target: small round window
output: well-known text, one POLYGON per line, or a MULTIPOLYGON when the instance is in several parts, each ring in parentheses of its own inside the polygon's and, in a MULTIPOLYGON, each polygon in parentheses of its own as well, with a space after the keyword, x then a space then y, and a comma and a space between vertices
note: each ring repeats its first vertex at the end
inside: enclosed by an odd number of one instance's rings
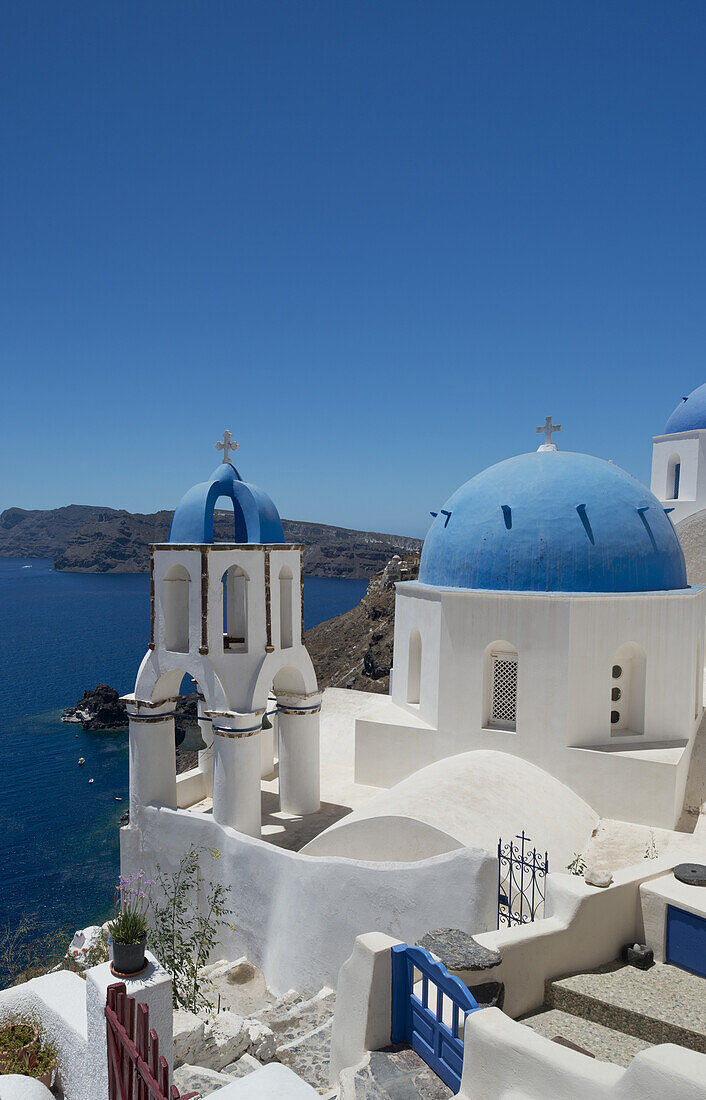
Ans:
POLYGON ((617 679, 621 677, 623 671, 621 666, 616 664, 612 668, 612 678, 617 679))
POLYGON ((611 724, 617 724, 620 719, 620 713, 614 709, 611 713, 611 724))
POLYGON ((611 698, 614 702, 620 700, 622 694, 620 688, 614 687, 611 692, 611 698))

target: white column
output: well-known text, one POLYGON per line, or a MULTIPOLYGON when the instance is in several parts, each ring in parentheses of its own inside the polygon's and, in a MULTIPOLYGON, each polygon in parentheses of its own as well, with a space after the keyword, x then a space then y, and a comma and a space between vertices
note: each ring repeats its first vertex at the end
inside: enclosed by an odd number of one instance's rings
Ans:
POLYGON ((211 712, 213 735, 213 817, 217 823, 231 827, 242 833, 257 837, 261 836, 261 760, 260 737, 262 710, 254 713, 239 713, 219 714, 211 712))
POLYGON ((128 703, 129 731, 129 773, 131 822, 135 821, 141 807, 152 803, 173 808, 177 807, 175 742, 174 719, 174 699, 155 707, 136 700, 128 703))
POLYGON ((280 811, 301 816, 317 812, 320 807, 320 770, 319 717, 321 706, 321 696, 319 692, 307 696, 287 694, 278 694, 279 771, 280 811))
POLYGON ((204 696, 198 695, 198 721, 202 738, 207 748, 198 752, 198 766, 205 779, 206 796, 212 796, 213 792, 213 742, 214 738, 211 719, 207 717, 204 696))
MULTIPOLYGON (((78 1062, 83 1079, 82 1086, 70 1093, 66 1088, 66 1094, 79 1097, 83 1100, 106 1100, 108 1093, 106 1020, 104 1013, 108 987, 117 981, 110 971, 110 964, 103 963, 88 970, 86 974, 85 999, 86 1052, 80 1059, 76 1057, 75 1046, 71 1048, 70 1064, 78 1062)), ((160 1052, 166 1059, 171 1070, 173 1063, 173 1018, 171 978, 152 953, 146 951, 147 970, 138 977, 124 979, 127 996, 135 998, 136 1002, 146 1004, 149 1012, 149 1027, 157 1032, 160 1052)))

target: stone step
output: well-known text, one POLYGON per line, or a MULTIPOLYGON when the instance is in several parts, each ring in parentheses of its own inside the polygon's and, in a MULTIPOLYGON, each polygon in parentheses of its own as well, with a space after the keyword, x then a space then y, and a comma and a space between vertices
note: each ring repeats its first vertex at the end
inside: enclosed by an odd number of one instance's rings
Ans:
POLYGON ((706 980, 669 964, 656 964, 646 972, 616 961, 588 973, 578 974, 548 983, 544 1007, 557 1009, 652 1044, 674 1043, 706 1054, 706 980))
POLYGON ((330 1091, 329 1078, 330 1048, 331 1040, 332 1021, 331 1018, 315 1029, 299 1035, 277 1047, 278 1060, 290 1068, 321 1094, 326 1094, 330 1091))
POLYGON ((544 1009, 522 1018, 521 1022, 548 1039, 563 1038, 593 1055, 596 1059, 626 1067, 637 1053, 648 1048, 653 1044, 628 1034, 558 1009, 544 1009))
POLYGON ((233 1077, 225 1073, 198 1066, 183 1064, 174 1070, 172 1083, 177 1086, 180 1094, 185 1095, 193 1091, 198 1091, 203 1096, 208 1096, 218 1088, 231 1083, 233 1077))
POLYGON ((331 1021, 334 1012, 336 995, 334 989, 325 987, 314 996, 299 1002, 278 1012, 264 1012, 257 1017, 273 1031, 278 1051, 281 1044, 290 1043, 317 1029, 322 1025, 331 1021))
POLYGON ((270 1020, 276 1020, 290 1012, 292 1008, 311 998, 293 989, 287 992, 281 997, 277 999, 271 1004, 251 1014, 255 1018, 260 1020, 268 1026, 271 1026, 270 1020))
POLYGON ((360 1065, 343 1072, 340 1081, 340 1100, 447 1100, 454 1094, 409 1046, 400 1046, 371 1053, 360 1065))
POLYGON ((247 1052, 238 1059, 223 1068, 222 1073, 227 1075, 232 1079, 246 1076, 255 1070, 260 1069, 263 1064, 247 1052))

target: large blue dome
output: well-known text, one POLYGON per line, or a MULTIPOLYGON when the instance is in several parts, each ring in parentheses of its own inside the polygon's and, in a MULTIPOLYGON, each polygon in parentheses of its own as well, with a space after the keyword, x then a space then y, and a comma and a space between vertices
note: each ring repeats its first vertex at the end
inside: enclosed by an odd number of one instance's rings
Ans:
POLYGON ((542 451, 511 458, 483 471, 458 489, 435 519, 423 545, 419 581, 442 587, 509 591, 607 593, 675 590, 687 587, 684 554, 673 526, 657 498, 640 482, 612 463, 581 453, 542 451))
POLYGON ((697 388, 686 398, 682 401, 672 413, 665 427, 664 434, 670 434, 699 429, 706 429, 706 383, 697 388))

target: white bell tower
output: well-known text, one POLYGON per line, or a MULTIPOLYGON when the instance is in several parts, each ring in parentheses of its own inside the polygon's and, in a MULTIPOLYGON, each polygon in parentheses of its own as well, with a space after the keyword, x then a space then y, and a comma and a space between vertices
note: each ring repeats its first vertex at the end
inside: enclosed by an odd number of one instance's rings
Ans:
POLYGON ((286 544, 277 509, 260 488, 243 482, 229 459, 237 447, 228 431, 217 445, 224 458, 209 480, 190 489, 176 509, 167 543, 150 547, 151 638, 132 696, 126 697, 130 722, 130 822, 139 820, 140 807, 153 803, 182 809, 212 796, 214 821, 256 837, 261 833, 261 775, 272 772, 273 754, 271 723, 262 721, 276 698, 275 726, 279 737, 280 810, 302 816, 319 810, 319 715, 321 700, 313 665, 303 642, 302 546, 286 544), (196 770, 175 776, 174 709, 184 674, 198 683, 199 701, 198 717, 205 749, 200 752, 196 770), (231 542, 214 542, 213 518, 217 500, 226 497, 233 503, 235 533, 231 542))
POLYGON ((668 420, 664 434, 653 437, 653 447, 651 489, 669 513, 673 522, 677 523, 691 515, 706 508, 706 384, 682 400, 668 420))

